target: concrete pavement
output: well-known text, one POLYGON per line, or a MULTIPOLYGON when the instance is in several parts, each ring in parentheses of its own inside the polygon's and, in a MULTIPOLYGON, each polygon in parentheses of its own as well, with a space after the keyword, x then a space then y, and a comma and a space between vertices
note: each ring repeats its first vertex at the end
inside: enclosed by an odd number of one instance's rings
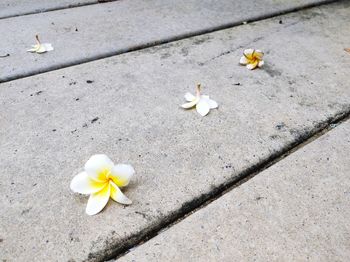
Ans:
POLYGON ((145 261, 252 261, 348 261, 350 257, 350 164, 349 160, 350 150, 350 120, 320 138, 288 156, 284 159, 208 205, 139 247, 135 247, 129 254, 117 260, 121 262, 134 261, 140 262, 145 261))
POLYGON ((0 136, 1 202, 4 212, 0 212, 0 257, 6 259, 47 261, 53 258, 58 261, 81 260, 99 261, 114 256, 124 248, 130 246, 171 220, 194 208, 203 201, 214 196, 217 191, 258 166, 272 159, 330 123, 350 113, 348 69, 350 57, 343 49, 349 45, 350 2, 341 2, 212 33, 51 72, 5 83, 0 86, 0 136), (96 153, 106 153, 116 162, 130 163, 136 168, 136 176, 126 193, 134 203, 126 208, 111 201, 103 212, 93 218, 85 215, 86 197, 74 195, 69 188, 70 181, 91 155, 96 153), (199 80, 203 85, 203 92, 219 102, 219 108, 203 119, 195 111, 185 111, 180 108, 185 91, 192 91, 199 80), (250 71, 237 64, 244 49, 250 47, 262 49, 265 53, 266 66, 260 70, 250 71))
POLYGON ((278 22, 280 18, 215 33, 164 46, 62 70, 27 79, 11 82, 2 86, 1 103, 4 109, 1 134, 3 149, 1 156, 1 169, 5 170, 6 182, 2 186, 4 201, 8 212, 3 218, 2 232, 6 254, 31 255, 44 260, 46 253, 40 253, 43 247, 62 259, 89 257, 98 256, 110 247, 114 248, 134 234, 142 234, 181 208, 183 204, 210 192, 214 188, 230 181, 244 170, 277 152, 306 133, 318 128, 321 123, 348 110, 347 97, 349 90, 342 76, 348 74, 342 65, 348 57, 342 57, 342 47, 348 38, 345 33, 340 37, 333 27, 341 31, 349 9, 340 4, 284 17, 285 24, 281 26, 278 22), (105 152, 114 159, 133 163, 139 172, 135 186, 130 188, 128 193, 135 203, 132 207, 122 208, 115 204, 111 205, 99 216, 92 218, 83 215, 86 199, 82 198, 76 203, 67 186, 72 176, 90 155, 98 152, 105 152), (203 119, 191 112, 184 112, 177 107, 184 92, 190 89, 189 84, 199 79, 206 83, 205 91, 220 103, 220 110, 203 119), (270 68, 252 72, 236 65, 234 61, 241 53, 240 45, 258 38, 255 43, 268 53, 270 68), (27 232, 21 241, 20 250, 12 244, 19 239, 10 229, 19 225, 27 232), (303 46, 303 36, 306 32, 312 36, 308 40, 315 42, 322 38, 324 46, 303 46), (70 253, 61 253, 71 235, 75 235, 79 241, 70 241, 70 253), (320 31, 315 25, 329 20, 333 21, 320 31), (281 43, 292 39, 294 44, 280 50, 281 43), (288 60, 288 54, 295 56, 293 50, 300 50, 301 54, 293 60, 288 60), (35 231, 33 225, 40 227, 46 239, 35 231), (307 77, 299 74, 302 67, 309 72, 307 77), (309 17, 312 13, 313 19, 300 22, 300 17, 309 17), (94 124, 89 122, 96 117, 100 120, 94 124), (216 57, 232 49, 229 55, 216 57), (282 89, 283 84, 293 86, 287 89, 282 89), (94 80, 93 84, 86 84, 87 79, 94 80), (44 198, 37 199, 37 194, 44 194, 44 198), (239 80, 243 86, 233 86, 239 80), (19 191, 22 196, 21 200, 16 199, 19 191), (323 53, 322 57, 313 56, 317 53, 323 53), (292 78, 297 84, 289 84, 292 78), (33 237, 37 245, 31 245, 33 237), (336 77, 333 71, 338 68, 336 77), (27 183, 21 182, 24 176, 27 183), (236 41, 230 41, 234 35, 236 41), (121 233, 115 228, 122 228, 121 233))
POLYGON ((125 0, 97 5, 91 5, 75 8, 0 20, 0 32, 2 36, 0 43, 0 55, 10 54, 4 58, 0 58, 0 82, 61 68, 114 55, 136 49, 193 35, 241 23, 245 21, 252 20, 322 2, 331 2, 320 0, 286 1, 264 0, 256 1, 252 0, 240 1, 222 0, 218 1, 208 0, 183 0, 179 1, 165 0, 154 0, 150 1, 138 0, 125 0), (35 43, 35 34, 40 35, 42 41, 51 43, 56 49, 52 52, 40 55, 25 52, 35 43))
POLYGON ((47 11, 61 9, 74 7, 91 4, 98 3, 98 0, 59 0, 53 1, 47 0, 49 1, 31 0, 2 0, 0 3, 0 19, 3 19, 12 17, 35 13, 45 12, 47 11))

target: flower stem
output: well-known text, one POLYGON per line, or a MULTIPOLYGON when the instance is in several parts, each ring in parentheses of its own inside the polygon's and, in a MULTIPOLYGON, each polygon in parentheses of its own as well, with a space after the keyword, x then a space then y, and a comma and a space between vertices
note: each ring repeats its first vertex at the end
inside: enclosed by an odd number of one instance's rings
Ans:
POLYGON ((201 86, 201 85, 199 82, 196 87, 196 95, 199 96, 200 96, 201 86))

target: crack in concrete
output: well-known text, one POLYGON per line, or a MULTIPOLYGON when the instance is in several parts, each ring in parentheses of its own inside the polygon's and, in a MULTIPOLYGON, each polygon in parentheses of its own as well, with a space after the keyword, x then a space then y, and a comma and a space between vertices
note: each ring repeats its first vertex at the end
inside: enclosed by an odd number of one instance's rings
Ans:
POLYGON ((350 119, 350 105, 347 108, 322 122, 319 123, 309 130, 304 130, 290 143, 280 150, 275 152, 258 163, 246 169, 239 175, 229 180, 225 183, 214 188, 209 192, 205 193, 190 201, 183 204, 179 209, 163 218, 162 220, 149 226, 142 231, 131 235, 122 243, 109 243, 110 246, 104 250, 94 253, 90 253, 88 257, 88 261, 104 261, 118 258, 123 256, 133 249, 156 236, 160 233, 165 231, 169 228, 180 222, 190 215, 205 207, 209 204, 235 188, 246 182, 266 169, 277 163, 290 155, 328 132, 332 129, 344 122, 350 119))
POLYGON ((30 11, 16 14, 12 15, 4 16, 0 17, 0 20, 6 19, 23 16, 38 14, 45 13, 49 12, 62 10, 80 7, 86 6, 93 5, 110 2, 120 1, 122 0, 91 0, 90 2, 82 3, 72 4, 65 6, 59 6, 51 8, 48 8, 40 10, 30 11))

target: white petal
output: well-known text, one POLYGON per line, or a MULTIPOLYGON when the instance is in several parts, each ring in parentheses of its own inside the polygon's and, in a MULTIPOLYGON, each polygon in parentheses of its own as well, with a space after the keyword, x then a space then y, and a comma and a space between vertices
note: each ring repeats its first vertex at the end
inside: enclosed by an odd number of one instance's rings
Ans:
POLYGON ((211 99, 209 99, 208 102, 210 109, 214 109, 218 107, 218 106, 217 102, 211 99))
POLYGON ((258 59, 256 62, 248 64, 246 67, 251 70, 255 69, 258 65, 258 59))
POLYGON ((105 207, 108 202, 110 195, 110 185, 108 182, 106 185, 101 191, 91 194, 88 201, 86 209, 86 213, 89 215, 94 215, 98 213, 105 207))
POLYGON ((255 55, 260 61, 264 55, 264 53, 260 50, 255 50, 254 56, 255 55))
POLYGON ((101 190, 105 185, 105 183, 101 183, 97 182, 90 178, 86 172, 81 172, 73 178, 70 184, 70 187, 73 192, 84 194, 89 194, 97 192, 101 190))
POLYGON ((191 102, 186 103, 180 106, 183 108, 188 109, 193 107, 198 103, 199 99, 197 96, 192 102, 191 102))
POLYGON ((110 176, 115 184, 120 187, 123 187, 128 185, 132 176, 133 176, 135 172, 134 168, 130 165, 124 164, 119 164, 114 166, 111 176, 110 176))
POLYGON ((200 99, 200 100, 196 106, 196 109, 199 114, 203 116, 207 115, 209 113, 210 107, 208 103, 208 100, 204 98, 205 99, 200 99))
POLYGON ((184 97, 185 97, 186 101, 191 102, 196 99, 196 97, 190 93, 188 92, 187 92, 184 97))
POLYGON ((46 43, 42 44, 42 45, 46 51, 51 51, 55 49, 53 47, 52 44, 49 43, 46 43))
POLYGON ((260 62, 259 60, 258 67, 262 67, 264 65, 264 61, 261 60, 260 62))
POLYGON ((114 164, 106 155, 102 154, 97 154, 92 156, 91 156, 89 160, 86 163, 84 168, 86 172, 87 172, 89 176, 97 181, 99 181, 103 182, 106 178, 100 173, 106 170, 112 170, 114 166, 114 164))
POLYGON ((255 49, 246 49, 245 51, 244 49, 244 54, 249 57, 250 56, 253 54, 254 50, 255 49))
POLYGON ((39 48, 41 46, 36 45, 32 45, 32 48, 27 50, 27 52, 36 52, 39 48))
POLYGON ((209 104, 210 109, 214 109, 218 107, 218 106, 217 102, 211 99, 210 99, 208 95, 202 95, 201 97, 202 99, 206 99, 208 104, 209 104))
POLYGON ((111 198, 115 201, 122 204, 127 205, 133 204, 132 203, 132 201, 125 196, 119 188, 120 187, 116 186, 113 182, 110 182, 111 188, 111 198))
POLYGON ((245 65, 249 63, 248 59, 244 56, 243 55, 240 59, 239 63, 243 65, 245 65))

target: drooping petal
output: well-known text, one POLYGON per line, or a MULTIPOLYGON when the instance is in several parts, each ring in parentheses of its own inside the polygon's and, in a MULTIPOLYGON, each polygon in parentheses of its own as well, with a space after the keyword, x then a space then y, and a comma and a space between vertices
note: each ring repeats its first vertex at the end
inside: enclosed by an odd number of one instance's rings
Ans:
POLYGON ((113 200, 117 202, 125 205, 129 205, 132 204, 132 201, 124 195, 117 185, 116 185, 112 182, 110 182, 111 194, 112 195, 110 195, 113 200))
POLYGON ((203 116, 207 115, 209 113, 210 107, 208 103, 208 100, 204 98, 200 99, 200 100, 196 106, 196 109, 199 114, 203 116))
POLYGON ((109 183, 106 183, 105 187, 101 190, 98 192, 91 194, 88 201, 86 209, 86 213, 89 215, 94 215, 98 213, 105 207, 108 202, 110 195, 111 190, 110 189, 111 187, 109 183))
POLYGON ((110 176, 110 177, 113 181, 118 187, 123 187, 128 185, 132 176, 133 176, 135 172, 134 168, 130 165, 124 164, 119 164, 115 165, 110 176))
POLYGON ((256 61, 247 65, 246 67, 251 70, 255 69, 258 65, 259 61, 257 59, 256 61))
POLYGON ((196 99, 196 97, 190 93, 188 92, 187 92, 184 97, 185 97, 186 101, 191 102, 196 99))
POLYGON ((95 180, 98 181, 102 182, 107 180, 107 176, 114 166, 114 164, 106 155, 102 154, 97 154, 92 156, 91 156, 89 160, 86 163, 84 168, 88 175, 95 180))
POLYGON ((261 60, 260 62, 259 60, 258 67, 262 67, 264 65, 264 61, 261 60))
POLYGON ((38 49, 37 51, 36 49, 36 53, 43 53, 47 52, 47 51, 43 45, 40 45, 38 49))
POLYGON ((193 107, 198 103, 199 99, 197 96, 192 102, 186 103, 180 106, 183 108, 188 109, 193 107))
POLYGON ((27 52, 35 52, 41 47, 38 45, 32 45, 32 48, 27 50, 27 52))
POLYGON ((243 65, 245 65, 249 63, 249 60, 244 56, 243 55, 240 59, 239 63, 243 65))
POLYGON ((101 190, 102 190, 105 185, 105 183, 96 182, 96 181, 90 178, 86 172, 81 172, 73 178, 70 184, 70 187, 73 192, 84 194, 89 194, 97 192, 101 190))

